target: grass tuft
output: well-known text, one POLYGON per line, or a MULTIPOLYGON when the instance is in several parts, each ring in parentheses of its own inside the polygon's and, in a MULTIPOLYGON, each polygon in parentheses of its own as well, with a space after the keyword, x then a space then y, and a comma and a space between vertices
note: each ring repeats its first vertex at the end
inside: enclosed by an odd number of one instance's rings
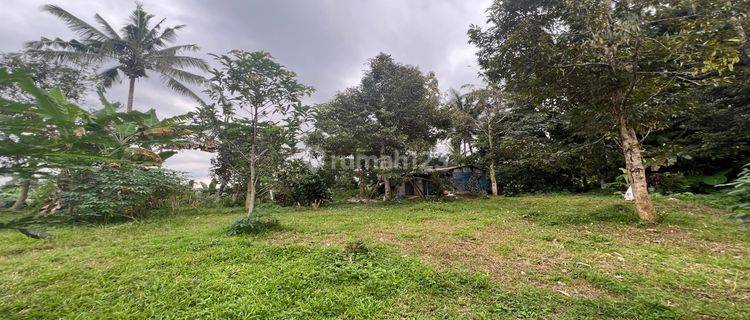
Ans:
POLYGON ((280 228, 279 220, 275 217, 267 215, 256 215, 249 217, 244 217, 234 222, 228 230, 228 235, 232 236, 241 235, 252 235, 275 230, 279 230, 280 228))

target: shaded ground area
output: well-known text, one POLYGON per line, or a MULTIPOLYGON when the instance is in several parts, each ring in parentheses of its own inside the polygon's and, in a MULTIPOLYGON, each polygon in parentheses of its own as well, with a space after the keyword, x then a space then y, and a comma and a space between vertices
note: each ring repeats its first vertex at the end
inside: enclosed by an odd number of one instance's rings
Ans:
POLYGON ((187 211, 146 221, 94 227, 68 227, 52 230, 56 237, 54 241, 35 241, 12 232, 0 231, 0 315, 4 318, 217 318, 561 318, 565 319, 598 318, 644 319, 717 318, 744 319, 750 317, 750 233, 726 219, 726 212, 702 204, 664 198, 656 201, 663 220, 658 226, 639 224, 631 206, 616 197, 548 195, 508 198, 393 204, 343 205, 321 210, 267 209, 281 218, 283 230, 249 237, 225 237, 226 228, 240 213, 236 210, 187 211), (356 240, 364 240, 365 250, 347 251, 346 245, 356 240))

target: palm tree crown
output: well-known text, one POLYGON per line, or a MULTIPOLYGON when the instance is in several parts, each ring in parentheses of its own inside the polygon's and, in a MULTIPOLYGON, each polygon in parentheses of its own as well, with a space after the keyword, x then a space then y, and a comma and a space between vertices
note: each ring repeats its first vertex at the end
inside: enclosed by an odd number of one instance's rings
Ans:
POLYGON ((102 29, 97 28, 59 7, 54 5, 45 5, 42 10, 50 13, 65 22, 80 38, 67 41, 58 38, 52 39, 44 38, 27 44, 30 53, 43 57, 68 62, 96 63, 113 61, 117 64, 107 68, 99 74, 103 87, 108 88, 124 74, 130 81, 127 107, 127 111, 132 111, 134 87, 136 78, 147 77, 147 70, 159 73, 167 86, 176 91, 199 100, 198 96, 182 83, 201 84, 205 81, 204 77, 184 70, 186 68, 195 68, 205 71, 209 68, 203 59, 182 55, 187 51, 196 51, 200 48, 194 44, 180 45, 171 45, 176 38, 177 31, 184 27, 184 25, 162 28, 163 19, 151 27, 150 22, 155 16, 144 11, 141 4, 137 4, 126 25, 118 32, 97 13, 95 19, 102 29))

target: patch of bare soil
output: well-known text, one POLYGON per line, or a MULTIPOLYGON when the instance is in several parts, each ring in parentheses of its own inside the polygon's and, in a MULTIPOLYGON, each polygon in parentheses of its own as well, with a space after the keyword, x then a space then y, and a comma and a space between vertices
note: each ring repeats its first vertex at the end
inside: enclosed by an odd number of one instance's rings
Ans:
POLYGON ((368 228, 366 232, 351 234, 316 234, 293 232, 277 234, 266 240, 281 244, 334 245, 341 246, 354 239, 366 239, 395 247, 404 254, 416 256, 422 261, 439 269, 450 269, 482 273, 508 288, 518 288, 524 286, 532 286, 544 288, 568 296, 594 297, 608 295, 606 291, 597 288, 582 280, 576 280, 564 282, 557 280, 557 275, 569 273, 566 267, 572 259, 560 241, 553 239, 549 241, 527 237, 513 229, 519 226, 503 226, 493 224, 479 228, 469 237, 456 235, 457 231, 467 226, 444 220, 430 220, 412 228, 368 228), (510 248, 510 252, 499 252, 497 247, 510 248), (406 233, 413 236, 402 236, 406 233))
POLYGON ((474 232, 472 238, 458 237, 449 234, 407 241, 399 240, 395 242, 403 251, 416 254, 425 262, 441 268, 454 268, 487 274, 493 280, 511 288, 531 285, 555 291, 567 296, 575 296, 594 297, 608 294, 583 281, 575 281, 563 282, 555 279, 557 275, 568 273, 566 266, 573 259, 560 242, 555 239, 549 241, 521 236, 510 227, 492 224, 474 232), (506 252, 498 252, 498 247, 507 248, 506 252))

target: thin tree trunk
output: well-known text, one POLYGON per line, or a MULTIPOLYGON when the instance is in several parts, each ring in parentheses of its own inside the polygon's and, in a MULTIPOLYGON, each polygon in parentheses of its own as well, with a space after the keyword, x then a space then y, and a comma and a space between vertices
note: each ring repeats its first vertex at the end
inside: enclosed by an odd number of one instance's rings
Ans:
POLYGON ((494 146, 492 125, 492 121, 495 117, 489 117, 487 125, 487 133, 489 146, 490 156, 491 156, 489 168, 490 170, 491 189, 493 197, 498 195, 498 188, 496 179, 494 157, 492 157, 494 150, 494 146))
POLYGON ((634 130, 629 124, 623 113, 619 112, 617 116, 619 124, 619 130, 622 143, 623 152, 629 177, 629 183, 634 195, 636 208, 639 218, 646 221, 653 222, 656 220, 656 212, 652 202, 648 194, 648 189, 644 166, 640 147, 640 143, 634 130))
POLYGON ((253 160, 251 160, 249 167, 250 172, 248 181, 247 186, 246 198, 245 203, 245 208, 249 217, 253 217, 252 216, 254 210, 255 198, 256 194, 255 185, 255 165, 253 160))
POLYGON ((380 153, 381 154, 381 158, 380 169, 382 173, 381 176, 382 181, 383 179, 384 187, 384 199, 387 200, 391 198, 390 182, 388 177, 385 171, 386 170, 386 166, 385 166, 383 161, 385 160, 385 151, 384 146, 381 146, 380 153))
POLYGON ((28 197, 28 193, 30 185, 30 181, 29 179, 25 179, 23 180, 22 180, 19 186, 20 186, 20 193, 16 201, 12 207, 13 210, 19 210, 23 208, 28 197))
POLYGON ((258 108, 254 107, 253 113, 251 145, 251 149, 249 163, 249 168, 250 172, 247 187, 247 192, 245 204, 245 208, 248 214, 248 217, 252 217, 254 209, 255 200, 256 196, 256 189, 255 185, 256 175, 255 171, 256 153, 257 130, 258 120, 258 108))
POLYGON ((131 76, 129 83, 128 99, 127 103, 127 107, 126 112, 131 112, 133 108, 134 94, 134 90, 136 78, 132 77, 131 76))
POLYGON ((495 166, 494 162, 495 161, 491 162, 489 168, 489 172, 491 184, 491 191, 493 196, 497 196, 499 194, 498 189, 497 181, 496 179, 495 166))
POLYGON ((359 195, 360 199, 365 199, 366 190, 365 183, 365 178, 364 169, 360 169, 358 173, 359 179, 359 195))
POLYGON ((221 182, 221 183, 218 189, 218 195, 222 196, 221 195, 223 194, 226 187, 226 183, 225 182, 221 182))
POLYGON ((384 195, 385 199, 390 199, 391 197, 391 187, 390 183, 389 178, 384 176, 384 188, 385 190, 384 195))

